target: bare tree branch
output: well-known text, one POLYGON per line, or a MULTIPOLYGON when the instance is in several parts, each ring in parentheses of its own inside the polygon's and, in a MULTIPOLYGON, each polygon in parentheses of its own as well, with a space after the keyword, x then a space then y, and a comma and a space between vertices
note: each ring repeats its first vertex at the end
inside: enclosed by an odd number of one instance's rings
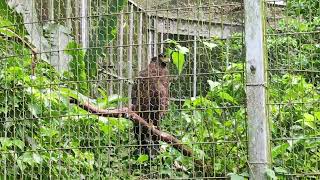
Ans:
MULTIPOLYGON (((146 128, 151 134, 156 136, 159 140, 163 141, 169 144, 178 150, 184 155, 186 156, 193 157, 194 153, 193 153, 192 149, 185 145, 179 140, 172 135, 161 131, 151 124, 150 124, 136 113, 132 111, 131 112, 131 107, 127 108, 128 107, 122 108, 109 110, 103 109, 101 109, 87 102, 82 103, 77 100, 78 99, 71 98, 69 102, 75 104, 78 106, 91 113, 99 116, 108 117, 124 117, 128 119, 129 119, 135 123, 143 125, 142 126, 142 128, 146 128)), ((196 166, 200 168, 202 168, 206 171, 210 171, 212 169, 210 165, 205 165, 203 161, 194 159, 196 160, 194 160, 196 166)))
POLYGON ((100 109, 91 104, 87 102, 83 103, 81 103, 77 100, 73 98, 70 101, 71 103, 76 104, 80 107, 89 112, 96 115, 106 117, 124 117, 129 119, 135 123, 137 124, 141 124, 143 129, 144 128, 148 128, 146 129, 152 133, 150 134, 156 135, 159 141, 160 140, 172 145, 172 146, 180 151, 183 155, 192 157, 193 153, 191 149, 183 144, 183 143, 173 136, 167 133, 161 131, 151 124, 150 124, 133 111, 131 111, 131 108, 123 108, 108 110, 100 109))

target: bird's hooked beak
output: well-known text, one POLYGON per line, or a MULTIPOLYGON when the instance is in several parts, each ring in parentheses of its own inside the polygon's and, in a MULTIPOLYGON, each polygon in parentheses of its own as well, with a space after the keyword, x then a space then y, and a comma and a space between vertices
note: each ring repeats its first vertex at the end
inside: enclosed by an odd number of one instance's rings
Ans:
POLYGON ((171 58, 167 57, 162 57, 161 61, 167 63, 169 63, 171 60, 171 58))
POLYGON ((166 55, 162 53, 161 54, 160 53, 158 57, 160 58, 161 62, 168 63, 171 61, 171 56, 166 55))

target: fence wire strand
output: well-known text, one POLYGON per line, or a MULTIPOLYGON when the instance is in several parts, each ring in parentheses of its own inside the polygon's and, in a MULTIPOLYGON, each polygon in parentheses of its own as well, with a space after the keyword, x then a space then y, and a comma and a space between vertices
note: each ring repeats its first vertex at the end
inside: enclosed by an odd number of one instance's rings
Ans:
POLYGON ((236 0, 202 0, 198 1, 150 0, 18 0, 0 1, 0 179, 220 179, 247 178, 252 170, 248 158, 248 114, 246 87, 263 85, 267 91, 267 109, 267 117, 270 124, 271 161, 269 176, 273 173, 280 179, 316 179, 320 178, 319 123, 320 118, 319 93, 319 60, 320 56, 319 47, 319 3, 313 0, 301 2, 297 0, 280 1, 264 1, 266 8, 264 13, 266 17, 265 47, 268 55, 267 72, 267 84, 247 84, 246 61, 245 35, 244 26, 244 2, 236 0), (85 103, 91 104, 97 112, 83 108, 85 103), (119 111, 118 115, 107 115, 105 110, 119 111), (147 124, 138 124, 136 115, 143 119, 147 124), (170 62, 166 62, 162 56, 171 56, 170 62), (120 111, 129 107, 127 112, 120 111))

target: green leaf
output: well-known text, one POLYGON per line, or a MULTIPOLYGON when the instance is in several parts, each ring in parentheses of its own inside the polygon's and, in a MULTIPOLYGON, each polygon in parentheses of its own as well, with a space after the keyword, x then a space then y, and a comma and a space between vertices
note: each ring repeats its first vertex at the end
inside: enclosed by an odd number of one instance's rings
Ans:
POLYGON ((58 134, 58 131, 54 129, 50 128, 49 128, 42 126, 40 129, 41 136, 44 136, 52 138, 54 136, 58 134))
POLYGON ((37 153, 33 153, 32 157, 33 157, 34 162, 38 164, 42 164, 41 163, 43 160, 41 156, 37 153))
POLYGON ((166 48, 165 53, 167 57, 172 57, 172 53, 175 52, 170 48, 166 48))
POLYGON ((298 120, 297 122, 299 122, 303 125, 305 125, 313 129, 316 129, 316 125, 314 121, 315 121, 315 117, 312 115, 308 113, 304 113, 303 115, 303 119, 298 120))
POLYGON ((271 178, 272 180, 276 180, 277 178, 274 171, 270 169, 267 169, 266 172, 267 177, 271 178))
POLYGON ((29 105, 28 103, 28 108, 30 112, 34 117, 38 117, 38 114, 40 114, 40 107, 36 104, 30 103, 29 105))
POLYGON ((175 41, 176 40, 169 39, 167 39, 163 42, 170 44, 174 45, 175 46, 179 44, 175 41))
POLYGON ((21 150, 24 150, 25 144, 24 142, 18 139, 16 139, 11 142, 21 150))
POLYGON ((17 161, 18 167, 21 168, 19 169, 23 171, 26 167, 26 166, 21 159, 18 159, 17 161))
POLYGON ((181 72, 182 72, 185 61, 185 55, 177 51, 173 51, 175 52, 172 52, 172 57, 173 63, 176 67, 178 69, 178 73, 181 74, 181 72))
POLYGON ((218 93, 218 96, 223 99, 233 103, 236 104, 238 104, 234 98, 229 94, 226 92, 224 92, 222 91, 218 93))
POLYGON ((32 153, 30 152, 24 152, 26 153, 22 153, 24 154, 18 158, 20 159, 24 162, 30 165, 33 165, 34 164, 34 160, 32 156, 32 153))
POLYGON ((203 44, 211 50, 219 45, 216 44, 211 42, 210 42, 203 42, 203 44))
POLYGON ((87 76, 86 72, 85 61, 84 62, 85 52, 81 49, 79 49, 80 47, 76 42, 72 41, 68 43, 68 44, 65 51, 66 53, 67 54, 72 56, 72 60, 69 62, 70 70, 72 73, 72 78, 71 80, 78 82, 77 86, 77 90, 81 93, 87 94, 88 92, 87 76))
POLYGON ((244 177, 234 173, 229 173, 228 176, 229 176, 231 180, 245 180, 245 178, 244 177))
POLYGON ((59 93, 63 96, 67 97, 71 97, 80 101, 81 102, 85 102, 94 103, 96 102, 95 99, 92 99, 87 96, 86 96, 82 94, 77 91, 67 88, 61 87, 63 88, 59 88, 59 93))
POLYGON ((9 147, 11 147, 13 143, 9 138, 4 137, 0 137, 0 143, 2 144, 2 148, 5 150, 9 147))
POLYGON ((210 91, 212 91, 217 87, 221 85, 222 84, 218 82, 214 82, 211 80, 207 80, 208 83, 210 87, 210 91))
POLYGON ((148 155, 142 154, 144 155, 140 155, 137 160, 137 162, 141 164, 148 160, 148 155))
MULTIPOLYGON (((26 30, 24 25, 23 24, 23 20, 22 16, 18 13, 17 13, 9 7, 6 0, 0 0, 0 15, 6 22, 6 23, 8 26, 13 25, 15 26, 18 32, 17 33, 21 35, 23 35, 26 30)), ((2 26, 2 25, 0 26, 1 28, 2 26)))
POLYGON ((284 174, 289 172, 284 168, 280 167, 274 167, 275 172, 280 174, 284 174))
POLYGON ((284 143, 282 144, 277 146, 272 149, 272 157, 275 158, 279 155, 281 155, 286 152, 286 151, 289 146, 289 145, 288 143, 284 143))
POLYGON ((314 115, 316 119, 320 121, 320 111, 316 111, 318 112, 314 112, 314 115))
MULTIPOLYGON (((0 29, 0 34, 2 34, 6 36, 7 37, 13 37, 17 36, 15 32, 7 28, 1 28, 0 29)), ((1 24, 0 26, 1 27, 1 24)))
MULTIPOLYGON (((90 48, 87 49, 85 56, 85 61, 86 73, 90 78, 94 78, 97 73, 97 59, 103 57, 106 52, 107 48, 105 48, 106 45, 114 40, 117 35, 118 21, 119 16, 116 14, 123 9, 129 0, 110 0, 104 2, 108 4, 102 4, 107 8, 105 13, 110 14, 106 16, 98 16, 98 23, 92 25, 93 29, 89 32, 94 32, 90 35, 89 46, 90 48)), ((101 12, 97 12, 100 14, 101 12)), ((99 9, 101 8, 96 8, 99 9)))
MULTIPOLYGON (((49 44, 47 39, 43 36, 42 31, 43 31, 42 26, 38 23, 33 23, 31 26, 30 22, 39 22, 37 14, 32 13, 29 12, 34 12, 36 13, 36 4, 32 2, 28 3, 23 2, 25 1, 19 0, 21 1, 17 0, 15 1, 7 1, 7 5, 13 9, 14 9, 16 13, 21 14, 22 19, 23 21, 25 30, 24 33, 27 32, 32 37, 29 37, 30 42, 38 49, 40 50, 40 49, 44 52, 48 52, 52 50, 49 44)), ((39 55, 41 56, 42 60, 44 60, 48 62, 48 57, 46 53, 40 53, 39 55)))
POLYGON ((180 45, 176 45, 177 49, 180 53, 185 54, 189 53, 189 49, 180 45))

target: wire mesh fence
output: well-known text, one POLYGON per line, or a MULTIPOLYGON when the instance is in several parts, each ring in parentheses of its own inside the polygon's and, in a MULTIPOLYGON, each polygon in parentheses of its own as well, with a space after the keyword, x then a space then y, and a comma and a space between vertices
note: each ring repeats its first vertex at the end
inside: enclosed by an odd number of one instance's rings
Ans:
MULTIPOLYGON (((248 149, 248 116, 247 99, 254 95, 246 93, 246 87, 251 86, 246 69, 246 53, 244 21, 245 11, 243 2, 235 0, 180 1, 168 0, 159 1, 145 0, 41 0, 37 1, 17 0, 0 1, 0 99, 0 153, 1 157, 0 179, 200 179, 226 179, 248 178, 255 163, 248 160, 252 154, 248 149)), ((305 2, 291 0, 287 2, 277 1, 264 1, 265 8, 260 13, 265 15, 266 31, 264 44, 268 57, 266 65, 267 81, 262 88, 267 90, 267 102, 259 102, 267 106, 265 117, 270 123, 270 140, 270 158, 273 164, 267 164, 266 177, 273 178, 274 174, 280 179, 319 179, 319 62, 319 3, 315 1, 305 2)))
POLYGON ((269 9, 270 19, 279 19, 277 24, 267 23, 267 32, 266 37, 268 49, 268 66, 269 100, 268 104, 269 118, 272 123, 271 134, 273 167, 279 174, 280 179, 319 179, 319 84, 319 2, 315 1, 290 1, 284 2, 276 1, 269 4, 269 9), (275 8, 282 7, 280 12, 275 8))

